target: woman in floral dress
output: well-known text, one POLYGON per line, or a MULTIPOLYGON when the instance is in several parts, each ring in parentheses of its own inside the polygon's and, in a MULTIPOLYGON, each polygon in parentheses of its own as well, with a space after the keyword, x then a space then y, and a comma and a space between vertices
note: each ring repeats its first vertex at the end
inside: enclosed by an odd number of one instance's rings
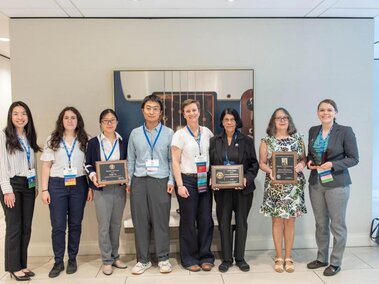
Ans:
POLYGON ((278 108, 273 113, 266 131, 268 136, 262 139, 259 151, 259 163, 260 169, 266 173, 266 177, 264 187, 264 197, 260 212, 267 216, 272 217, 272 231, 273 239, 276 251, 275 264, 275 272, 281 272, 285 271, 292 272, 295 270, 291 254, 294 238, 295 219, 303 214, 307 212, 304 199, 304 191, 305 179, 302 171, 306 164, 305 148, 302 136, 298 134, 294 124, 292 118, 286 109, 282 108, 278 108), (275 152, 297 152, 297 162, 294 169, 297 173, 297 184, 281 184, 273 183, 274 178, 272 172, 272 153, 275 152), (283 239, 285 246, 285 255, 283 259, 282 247, 283 239))

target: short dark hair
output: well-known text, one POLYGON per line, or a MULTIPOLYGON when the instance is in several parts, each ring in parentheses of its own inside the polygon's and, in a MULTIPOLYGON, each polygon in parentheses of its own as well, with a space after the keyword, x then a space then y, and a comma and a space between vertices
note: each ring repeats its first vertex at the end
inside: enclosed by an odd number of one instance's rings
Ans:
POLYGON ((101 123, 101 122, 104 117, 105 116, 109 113, 113 114, 116 118, 117 122, 118 121, 118 117, 114 110, 112 109, 106 109, 102 111, 99 117, 99 123, 101 123))
POLYGON ((289 135, 292 135, 296 133, 297 131, 297 130, 294 123, 292 118, 288 111, 284 108, 282 107, 278 107, 273 113, 270 119, 266 132, 269 136, 275 136, 276 134, 276 128, 275 121, 276 113, 279 111, 283 111, 288 117, 288 128, 287 130, 289 135))
POLYGON ((183 115, 184 113, 184 108, 189 105, 192 104, 196 104, 199 111, 200 111, 200 102, 196 100, 192 99, 187 99, 182 103, 181 107, 181 111, 183 115))
POLYGON ((220 116, 220 127, 223 128, 224 128, 223 124, 223 120, 226 114, 229 114, 233 116, 236 122, 236 128, 242 128, 243 126, 243 124, 239 114, 238 111, 233 108, 227 108, 223 110, 220 116))
POLYGON ((153 94, 146 96, 143 100, 141 104, 141 109, 143 109, 145 105, 148 101, 157 102, 159 104, 161 112, 162 110, 163 112, 163 103, 160 97, 154 94, 153 94))

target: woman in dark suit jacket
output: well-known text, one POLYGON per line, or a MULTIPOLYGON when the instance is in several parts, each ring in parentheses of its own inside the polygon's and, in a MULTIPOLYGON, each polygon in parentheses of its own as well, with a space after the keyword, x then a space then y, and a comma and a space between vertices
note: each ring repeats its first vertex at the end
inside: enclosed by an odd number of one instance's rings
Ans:
POLYGON ((339 272, 346 243, 347 236, 347 232, 345 220, 346 210, 349 197, 351 180, 349 175, 348 168, 356 165, 359 161, 359 157, 355 135, 351 127, 339 125, 335 121, 338 110, 335 102, 329 99, 325 99, 319 103, 317 113, 322 125, 311 127, 309 131, 308 158, 307 166, 311 171, 309 181, 310 197, 316 223, 316 240, 318 248, 317 259, 307 264, 308 269, 313 269, 328 266, 324 271, 324 276, 333 276, 339 272), (333 249, 329 260, 328 252, 330 231, 333 233, 333 249))
POLYGON ((235 109, 227 108, 222 113, 220 119, 220 126, 225 129, 222 133, 211 138, 210 143, 210 165, 242 164, 244 169, 244 187, 240 188, 226 189, 219 190, 213 186, 212 187, 215 192, 216 210, 220 233, 222 250, 222 262, 219 267, 219 272, 226 272, 233 263, 233 242, 231 226, 231 221, 232 213, 234 210, 236 226, 235 235, 234 256, 237 266, 243 271, 249 271, 250 268, 244 259, 245 247, 248 227, 247 220, 253 199, 253 192, 255 188, 254 180, 257 174, 259 168, 254 145, 253 139, 239 132, 237 129, 242 127, 242 122, 238 113, 235 109))
POLYGON ((128 266, 120 260, 118 251, 119 247, 119 237, 121 226, 122 218, 126 200, 126 184, 111 184, 107 185, 101 184, 97 178, 96 169, 96 161, 109 161, 126 160, 127 154, 127 147, 126 140, 121 137, 116 131, 118 120, 117 114, 111 109, 105 109, 100 115, 99 120, 102 133, 95 137, 89 140, 87 148, 85 169, 89 178, 89 185, 93 192, 95 206, 98 225, 98 231, 99 247, 102 257, 102 272, 106 275, 111 275, 113 272, 113 267, 124 269, 128 266))

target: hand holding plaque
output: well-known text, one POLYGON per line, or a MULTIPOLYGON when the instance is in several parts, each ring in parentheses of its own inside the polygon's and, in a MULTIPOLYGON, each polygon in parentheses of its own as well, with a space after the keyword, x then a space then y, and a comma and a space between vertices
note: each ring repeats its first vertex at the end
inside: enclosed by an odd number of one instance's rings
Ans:
POLYGON ((127 161, 125 160, 118 160, 114 161, 98 161, 96 162, 96 166, 97 182, 102 185, 119 184, 124 184, 128 183, 127 165, 127 161))
POLYGON ((272 152, 272 175, 275 179, 271 183, 290 184, 295 184, 297 181, 297 174, 295 170, 295 167, 297 163, 297 152, 272 152))
POLYGON ((211 182, 213 188, 223 189, 227 188, 229 189, 240 188, 244 188, 244 182, 243 165, 216 165, 211 167, 211 182))

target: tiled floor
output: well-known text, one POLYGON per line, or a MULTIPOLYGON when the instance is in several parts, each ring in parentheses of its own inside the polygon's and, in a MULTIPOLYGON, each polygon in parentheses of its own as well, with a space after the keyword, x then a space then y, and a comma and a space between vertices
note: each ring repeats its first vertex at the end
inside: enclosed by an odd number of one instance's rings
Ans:
MULTIPOLYGON (((210 272, 202 272, 192 273, 182 268, 178 263, 178 255, 172 255, 170 259, 173 266, 173 272, 165 275, 160 274, 156 266, 149 269, 143 275, 135 276, 131 274, 131 268, 135 263, 135 255, 125 255, 121 258, 128 262, 128 268, 124 270, 115 269, 113 275, 105 276, 101 271, 101 262, 99 256, 78 256, 78 263, 79 267, 77 273, 68 276, 64 271, 58 278, 48 279, 48 273, 54 263, 52 257, 29 257, 30 268, 38 275, 30 283, 38 284, 53 283, 61 284, 73 283, 88 284, 106 283, 113 284, 140 284, 144 283, 165 284, 194 284, 235 284, 252 283, 256 284, 263 283, 267 284, 274 283, 289 283, 293 284, 300 283, 314 284, 321 283, 341 283, 345 284, 370 283, 378 283, 379 277, 379 246, 373 247, 355 247, 346 249, 342 271, 334 277, 323 277, 321 268, 314 271, 306 269, 306 263, 315 257, 315 249, 297 249, 293 252, 296 268, 295 273, 277 273, 273 271, 273 259, 274 251, 269 250, 261 251, 246 251, 246 259, 252 268, 250 272, 244 273, 234 266, 226 273, 219 273, 217 267, 220 263, 219 256, 216 261, 216 267, 210 272)), ((0 283, 15 283, 3 269, 3 260, 0 260, 0 283)))

